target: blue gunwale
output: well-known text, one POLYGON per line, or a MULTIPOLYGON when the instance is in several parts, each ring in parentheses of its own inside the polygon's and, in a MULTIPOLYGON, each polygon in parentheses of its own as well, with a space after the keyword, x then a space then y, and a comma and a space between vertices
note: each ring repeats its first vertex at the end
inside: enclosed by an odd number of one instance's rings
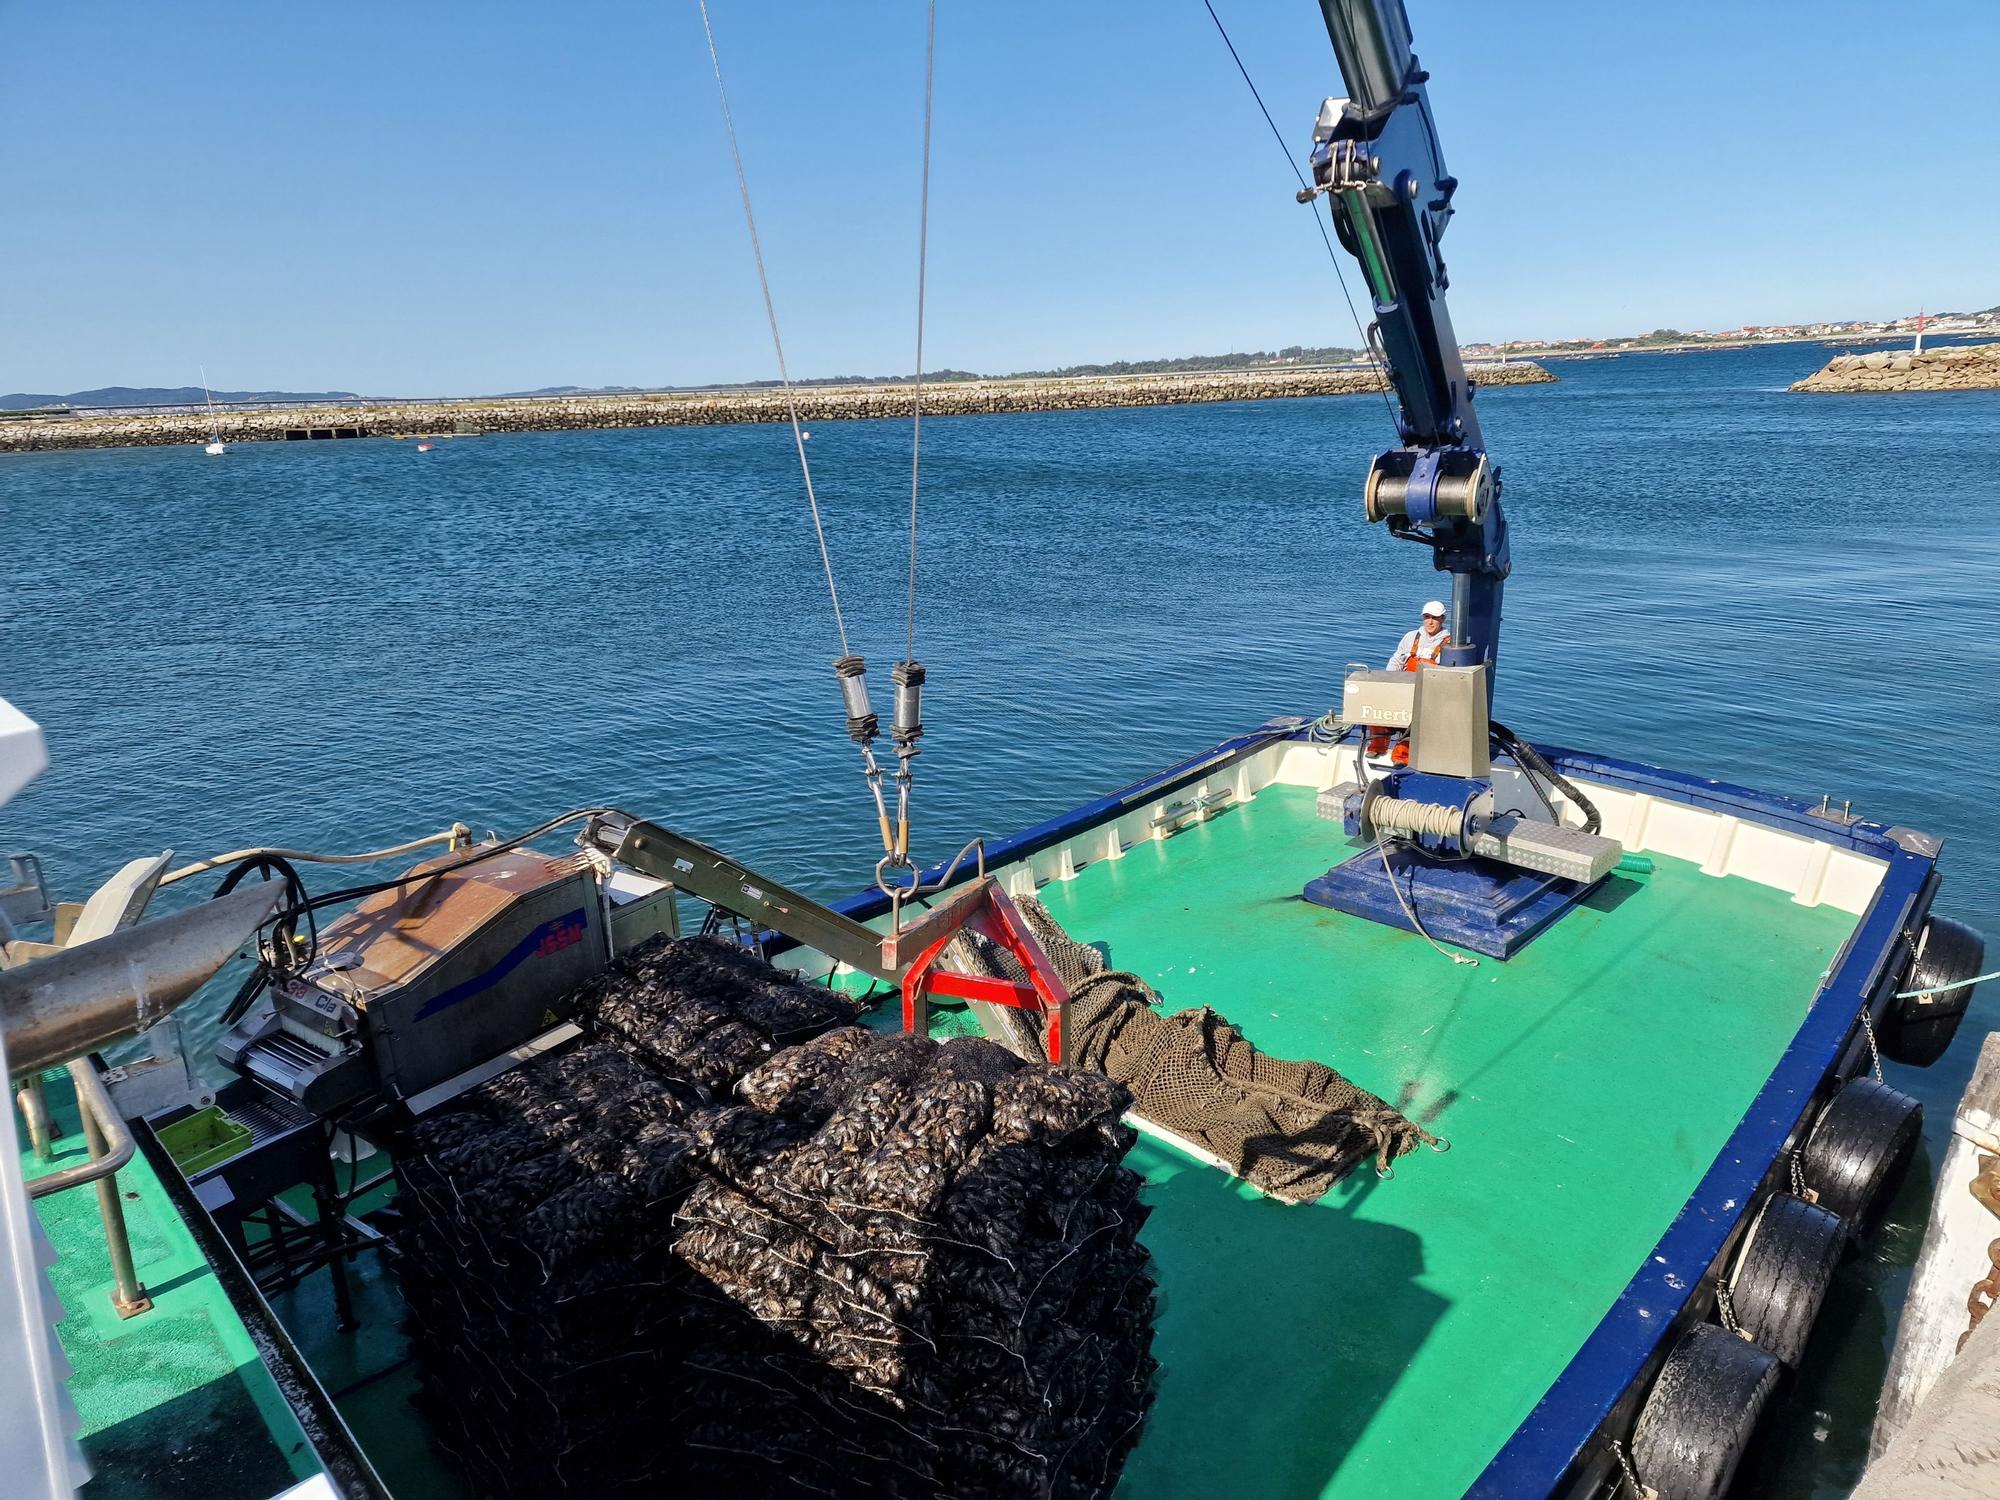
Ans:
POLYGON ((1547 1495, 1572 1478, 1591 1484, 1613 1461, 1607 1448, 1588 1474, 1577 1472, 1593 1439, 1631 1406, 1675 1338, 1713 1302, 1708 1275, 1721 1264, 1816 1100, 1850 1073, 1861 1049, 1859 1018, 1863 1009, 1886 1010, 1902 967, 1895 960, 1927 913, 1935 887, 1936 854, 1905 849, 1883 825, 1860 820, 1845 826, 1815 815, 1810 803, 1631 762, 1557 750, 1545 752, 1563 772, 1731 814, 1884 859, 1888 866, 1873 898, 1790 1044, 1695 1192, 1570 1363, 1468 1492, 1476 1497, 1547 1495))
MULTIPOLYGON (((1565 775, 1734 816, 1886 861, 1883 880, 1793 1038, 1700 1184, 1591 1334, 1468 1492, 1484 1500, 1545 1495, 1595 1482, 1612 1461, 1608 1446, 1588 1451, 1605 1429, 1629 1419, 1644 1386, 1680 1332, 1713 1303, 1707 1277, 1729 1251, 1814 1103, 1851 1072, 1861 1048, 1859 1017, 1865 1007, 1887 1008, 1901 966, 1893 961, 1926 915, 1935 886, 1937 840, 1925 852, 1897 839, 1887 826, 1860 818, 1848 824, 1819 815, 1810 802, 1638 762, 1551 746, 1537 747, 1565 775)), ((1282 740, 1307 738, 1309 720, 1284 718, 1229 739, 1137 782, 987 846, 988 868, 1030 856, 1120 814, 1136 801, 1176 790, 1282 740)), ((871 888, 832 904, 859 921, 885 914, 888 899, 871 888)), ((776 934, 765 934, 770 954, 797 946, 776 934)), ((924 880, 942 879, 945 865, 922 871, 924 880)))

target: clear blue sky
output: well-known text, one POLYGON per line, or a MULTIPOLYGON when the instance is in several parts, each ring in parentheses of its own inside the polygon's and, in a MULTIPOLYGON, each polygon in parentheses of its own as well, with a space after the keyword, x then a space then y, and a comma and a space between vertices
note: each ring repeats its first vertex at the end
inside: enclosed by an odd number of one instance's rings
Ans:
MULTIPOLYGON (((0 391, 192 383, 202 362, 219 388, 351 389, 370 394, 479 393, 566 383, 655 384, 768 377, 774 371, 694 4, 51 4, 0 0, 0 139, 7 141, 0 253, 0 391)), ((2000 304, 2000 129, 1994 128, 2000 4, 1976 0, 1921 5, 1408 1, 1461 207, 1447 243, 1458 329, 1465 340, 1724 326, 2000 304)), ((1355 341, 1305 210, 1199 1, 945 4, 940 12, 928 364, 995 371, 1097 360, 1355 341)), ((915 3, 715 3, 716 24, 795 374, 900 372, 910 366, 923 9, 915 3)), ((1216 0, 1279 123, 1302 148, 1318 100, 1342 86, 1311 0, 1216 0)))

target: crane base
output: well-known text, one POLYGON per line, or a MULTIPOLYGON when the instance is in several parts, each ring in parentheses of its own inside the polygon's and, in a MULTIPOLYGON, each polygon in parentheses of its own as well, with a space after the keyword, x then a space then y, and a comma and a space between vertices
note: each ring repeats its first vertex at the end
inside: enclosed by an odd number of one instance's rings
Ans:
POLYGON ((1393 889, 1381 854, 1372 846, 1305 885, 1303 895, 1309 902, 1407 931, 1421 931, 1436 940, 1505 961, 1600 884, 1579 882, 1477 858, 1438 860, 1404 845, 1388 853, 1388 867, 1395 873, 1393 889), (1416 915, 1420 930, 1403 908, 1405 903, 1416 915))

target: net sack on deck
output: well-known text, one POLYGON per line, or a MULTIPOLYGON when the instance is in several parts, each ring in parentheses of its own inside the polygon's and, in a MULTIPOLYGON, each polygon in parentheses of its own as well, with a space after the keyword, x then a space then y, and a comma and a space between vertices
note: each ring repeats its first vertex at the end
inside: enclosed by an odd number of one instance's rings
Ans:
MULTIPOLYGON (((1109 969, 1101 953, 1072 939, 1039 900, 1022 896, 1017 905, 1070 992, 1064 1047, 1071 1064, 1104 1074, 1130 1090, 1135 1115, 1205 1150, 1264 1192, 1288 1202, 1313 1202, 1370 1156, 1385 1174, 1394 1159, 1436 1138, 1379 1098, 1319 1061, 1275 1059, 1256 1048, 1225 1018, 1207 1006, 1164 1015, 1153 1007, 1159 997, 1136 974, 1109 969)), ((945 954, 948 965, 976 973, 1023 979, 1013 955, 975 934, 962 932, 945 954)), ((1037 1025, 1026 1013, 1003 1006, 985 1006, 979 1018, 1013 1050, 1045 1055, 1037 1025)))

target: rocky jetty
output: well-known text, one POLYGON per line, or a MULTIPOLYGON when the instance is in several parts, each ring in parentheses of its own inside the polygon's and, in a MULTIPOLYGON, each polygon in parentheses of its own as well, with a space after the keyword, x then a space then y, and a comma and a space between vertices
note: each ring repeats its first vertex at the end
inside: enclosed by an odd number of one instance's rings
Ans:
MULTIPOLYGON (((412 436, 788 421, 785 395, 779 388, 757 387, 694 392, 395 403, 217 412, 213 428, 225 443, 341 436, 412 436)), ((1383 378, 1371 369, 1330 368, 1057 379, 952 381, 924 387, 925 416, 1057 411, 1368 393, 1383 389, 1383 378)), ((84 416, 34 415, 0 421, 0 452, 208 442, 211 422, 201 411, 84 416)), ((907 418, 913 397, 908 385, 799 386, 799 417, 808 423, 847 419, 907 418)), ((1472 378, 1481 386, 1547 383, 1557 378, 1538 364, 1522 361, 1471 367, 1472 378)))
POLYGON ((1906 350, 1841 355, 1811 376, 1790 386, 1791 391, 1849 393, 1919 391, 1987 390, 2000 389, 2000 344, 1937 347, 1917 353, 1906 350))

